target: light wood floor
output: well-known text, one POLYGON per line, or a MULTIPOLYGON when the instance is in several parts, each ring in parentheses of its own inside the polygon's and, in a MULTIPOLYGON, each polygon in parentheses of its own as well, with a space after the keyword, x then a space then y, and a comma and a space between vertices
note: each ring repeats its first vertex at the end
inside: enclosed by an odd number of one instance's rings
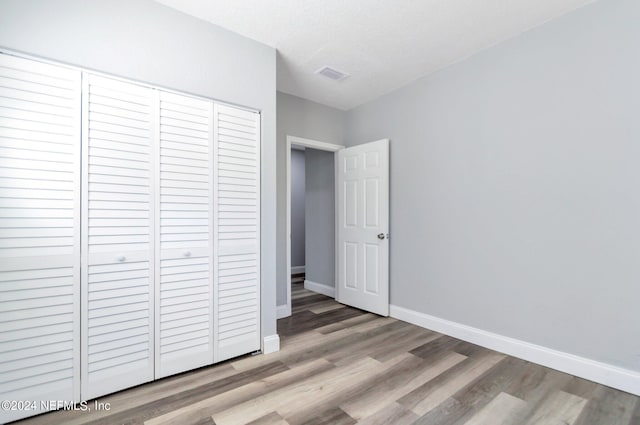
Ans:
POLYGON ((621 425, 640 424, 640 402, 638 397, 502 354, 389 318, 383 318, 341 305, 329 298, 304 290, 301 284, 293 284, 293 316, 279 321, 278 328, 282 351, 268 355, 248 356, 100 398, 100 402, 111 404, 111 410, 99 412, 55 412, 18 422, 22 425, 83 424, 176 424, 180 425, 229 424, 275 425, 296 424, 378 424, 491 425, 510 424, 621 425))

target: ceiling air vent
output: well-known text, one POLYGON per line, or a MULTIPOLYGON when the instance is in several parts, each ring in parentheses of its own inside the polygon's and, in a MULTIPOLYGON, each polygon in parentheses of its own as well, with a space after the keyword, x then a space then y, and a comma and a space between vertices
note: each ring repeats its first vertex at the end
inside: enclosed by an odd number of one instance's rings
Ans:
POLYGON ((315 73, 336 81, 339 81, 348 78, 350 75, 346 73, 342 72, 330 67, 326 66, 325 66, 315 71, 315 73))

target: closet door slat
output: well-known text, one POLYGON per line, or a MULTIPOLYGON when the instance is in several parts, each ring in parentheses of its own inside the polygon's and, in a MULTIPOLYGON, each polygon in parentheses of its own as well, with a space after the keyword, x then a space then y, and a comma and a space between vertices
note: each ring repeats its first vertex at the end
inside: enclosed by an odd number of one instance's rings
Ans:
POLYGON ((154 90, 134 84, 85 73, 84 78, 83 140, 83 225, 82 244, 83 248, 82 299, 82 398, 86 400, 153 380, 154 375, 154 190, 152 185, 154 170, 154 146, 157 104, 154 90), (122 320, 133 316, 136 320, 122 320))
POLYGON ((4 423, 42 412, 40 401, 53 400, 79 400, 80 364, 79 359, 80 337, 79 317, 80 257, 80 140, 81 72, 4 54, 0 54, 0 400, 31 400, 36 402, 35 410, 0 410, 0 422, 4 423))
POLYGON ((213 183, 212 160, 212 124, 213 106, 212 102, 181 95, 160 91, 160 124, 158 177, 159 195, 156 200, 159 217, 156 251, 156 255, 159 260, 156 265, 159 290, 156 296, 156 315, 157 319, 156 340, 156 377, 163 377, 213 363, 213 310, 212 223, 213 219, 212 202, 213 183), (179 305, 192 306, 193 300, 200 300, 197 308, 187 308, 179 309, 179 305), (195 144, 193 136, 197 133, 203 142, 195 144))
POLYGON ((215 360, 220 361, 260 349, 260 165, 260 114, 217 104, 214 107, 214 170, 215 174, 214 183, 214 231, 215 343, 215 360))

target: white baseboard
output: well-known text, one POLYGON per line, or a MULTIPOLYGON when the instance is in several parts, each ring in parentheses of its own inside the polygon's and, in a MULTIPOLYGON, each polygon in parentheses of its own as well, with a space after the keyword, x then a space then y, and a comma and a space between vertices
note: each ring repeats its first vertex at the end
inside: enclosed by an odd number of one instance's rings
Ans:
POLYGON ((277 306, 276 315, 277 319, 279 319, 291 316, 291 309, 290 305, 279 305, 277 306))
POLYGON ((280 339, 278 334, 272 334, 274 335, 265 336, 263 340, 263 348, 262 350, 263 354, 267 354, 279 351, 280 349, 280 339))
POLYGON ((315 292, 334 298, 335 298, 335 288, 325 285, 314 282, 313 281, 305 280, 304 283, 304 288, 309 290, 315 292))
POLYGON ((407 322, 497 351, 589 380, 640 396, 640 373, 552 349, 461 324, 397 306, 390 305, 390 316, 407 322))
POLYGON ((291 269, 291 274, 305 273, 305 270, 306 266, 304 265, 302 266, 292 266, 291 269))

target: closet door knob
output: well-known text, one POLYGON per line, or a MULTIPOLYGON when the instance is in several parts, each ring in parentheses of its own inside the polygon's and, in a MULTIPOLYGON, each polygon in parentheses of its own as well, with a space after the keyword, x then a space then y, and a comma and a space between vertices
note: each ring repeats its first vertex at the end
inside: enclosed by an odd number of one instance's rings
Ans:
POLYGON ((126 259, 127 258, 123 255, 117 257, 117 261, 122 262, 124 262, 126 259))
POLYGON ((191 256, 191 252, 190 251, 186 251, 182 254, 186 257, 190 257, 191 256))

